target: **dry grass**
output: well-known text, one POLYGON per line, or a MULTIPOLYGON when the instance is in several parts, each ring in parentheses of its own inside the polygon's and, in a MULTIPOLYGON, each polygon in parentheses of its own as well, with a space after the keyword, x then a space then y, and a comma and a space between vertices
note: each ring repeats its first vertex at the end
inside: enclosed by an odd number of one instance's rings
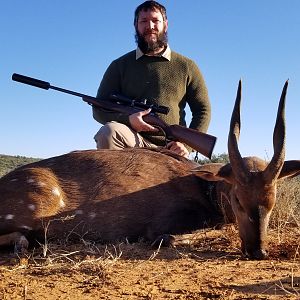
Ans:
POLYGON ((278 186, 277 197, 277 201, 270 219, 270 228, 274 228, 280 231, 287 226, 294 226, 300 229, 300 176, 288 179, 286 179, 281 181, 278 186))

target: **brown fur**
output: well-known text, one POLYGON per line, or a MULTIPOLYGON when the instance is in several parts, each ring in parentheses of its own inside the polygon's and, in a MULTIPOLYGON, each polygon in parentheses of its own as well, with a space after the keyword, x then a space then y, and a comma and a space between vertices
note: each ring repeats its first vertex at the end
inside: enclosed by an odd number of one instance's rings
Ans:
POLYGON ((10 173, 0 179, 0 197, 2 206, 0 224, 0 234, 33 231, 43 233, 48 223, 51 222, 48 233, 51 236, 61 237, 72 234, 87 239, 94 239, 107 242, 126 238, 133 241, 143 236, 152 241, 162 234, 179 233, 188 231, 205 226, 209 223, 215 224, 220 221, 221 216, 205 196, 206 190, 205 183, 189 171, 195 164, 179 157, 145 149, 127 149, 122 151, 106 150, 93 150, 79 151, 29 164, 10 173))

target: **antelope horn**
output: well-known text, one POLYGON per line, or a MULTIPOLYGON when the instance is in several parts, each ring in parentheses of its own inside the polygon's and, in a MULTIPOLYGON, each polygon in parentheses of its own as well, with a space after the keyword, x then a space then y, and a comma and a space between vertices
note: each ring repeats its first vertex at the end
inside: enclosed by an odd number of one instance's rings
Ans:
POLYGON ((273 143, 274 153, 272 159, 267 167, 264 172, 264 177, 266 182, 270 183, 278 178, 279 175, 285 160, 285 133, 286 129, 285 124, 285 103, 288 84, 288 79, 284 85, 279 103, 276 121, 273 134, 273 143))
POLYGON ((239 83, 234 107, 231 118, 229 135, 228 136, 228 149, 229 157, 233 172, 237 180, 242 184, 247 182, 250 174, 245 165, 239 151, 238 146, 238 141, 240 134, 240 129, 241 125, 240 118, 241 91, 241 79, 239 83))

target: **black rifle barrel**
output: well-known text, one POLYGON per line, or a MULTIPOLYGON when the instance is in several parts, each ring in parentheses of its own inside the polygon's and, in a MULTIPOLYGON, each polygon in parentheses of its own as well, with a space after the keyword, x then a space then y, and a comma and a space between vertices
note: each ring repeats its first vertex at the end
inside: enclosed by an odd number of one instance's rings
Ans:
POLYGON ((54 86, 50 85, 50 83, 48 82, 37 79, 30 77, 14 73, 12 76, 12 80, 22 83, 34 86, 39 88, 46 89, 46 90, 51 89, 55 90, 69 94, 80 97, 90 97, 90 96, 80 93, 69 90, 54 86))
POLYGON ((51 87, 49 82, 47 82, 33 78, 18 74, 14 73, 12 76, 12 80, 26 84, 30 85, 44 89, 48 90, 51 87))
MULTIPOLYGON (((93 98, 91 96, 73 91, 54 86, 52 85, 48 82, 37 79, 30 77, 14 73, 12 76, 12 80, 22 83, 30 85, 36 87, 48 90, 48 89, 52 89, 58 91, 76 96, 83 98, 93 98)), ((153 113, 157 113, 168 114, 169 112, 169 108, 165 106, 160 106, 153 104, 149 103, 144 103, 140 101, 130 99, 122 95, 116 94, 118 95, 115 94, 111 95, 110 99, 119 102, 124 103, 133 107, 137 107, 139 108, 146 109, 151 108, 153 113)))

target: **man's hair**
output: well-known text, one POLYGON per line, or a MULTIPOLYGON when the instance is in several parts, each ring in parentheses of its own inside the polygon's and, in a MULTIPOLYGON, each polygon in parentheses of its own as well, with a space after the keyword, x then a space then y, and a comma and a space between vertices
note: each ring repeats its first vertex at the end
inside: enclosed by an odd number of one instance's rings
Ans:
POLYGON ((134 26, 136 26, 138 21, 139 13, 142 11, 154 10, 158 10, 162 15, 164 21, 168 20, 167 19, 166 8, 162 5, 155 1, 145 1, 145 2, 139 5, 136 9, 134 15, 134 26))

